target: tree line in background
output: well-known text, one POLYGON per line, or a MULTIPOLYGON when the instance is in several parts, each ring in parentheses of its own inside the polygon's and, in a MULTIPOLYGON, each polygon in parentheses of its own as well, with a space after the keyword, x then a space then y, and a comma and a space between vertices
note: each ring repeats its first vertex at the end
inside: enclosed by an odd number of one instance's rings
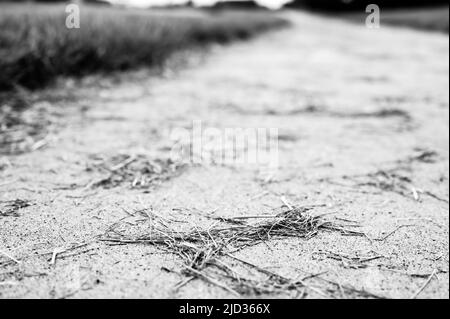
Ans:
POLYGON ((448 0, 346 0, 295 0, 287 5, 289 7, 299 7, 315 9, 330 10, 358 10, 366 8, 370 4, 376 4, 381 7, 388 8, 401 8, 439 5, 448 4, 448 0))

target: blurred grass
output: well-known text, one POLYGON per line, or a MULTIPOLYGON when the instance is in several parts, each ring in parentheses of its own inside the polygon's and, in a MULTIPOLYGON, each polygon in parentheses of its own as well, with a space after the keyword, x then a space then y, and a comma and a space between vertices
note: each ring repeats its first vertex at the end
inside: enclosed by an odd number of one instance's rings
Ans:
POLYGON ((18 86, 32 89, 44 86, 59 76, 81 76, 96 72, 107 72, 147 66, 161 66, 173 52, 193 47, 200 47, 213 43, 227 43, 233 40, 246 39, 269 29, 285 26, 288 22, 269 12, 225 12, 212 14, 204 12, 184 9, 177 14, 173 11, 129 10, 114 8, 81 6, 81 28, 69 30, 65 26, 66 15, 64 6, 59 5, 11 4, 0 4, 0 91, 6 91, 18 86))
POLYGON ((449 33, 449 8, 447 5, 446 7, 434 8, 408 9, 387 11, 382 16, 382 22, 388 24, 432 31, 439 31, 449 33))

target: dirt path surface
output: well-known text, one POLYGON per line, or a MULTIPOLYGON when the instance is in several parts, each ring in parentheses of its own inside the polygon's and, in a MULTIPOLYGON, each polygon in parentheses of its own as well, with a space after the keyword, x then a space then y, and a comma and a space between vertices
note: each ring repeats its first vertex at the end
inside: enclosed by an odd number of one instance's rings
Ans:
MULTIPOLYGON (((342 232, 320 231, 308 240, 297 238, 271 240, 236 252, 235 256, 268 271, 303 282, 304 287, 265 297, 326 297, 449 298, 449 292, 449 95, 448 36, 387 27, 377 30, 299 13, 285 13, 293 22, 292 28, 267 34, 253 41, 216 49, 197 65, 163 77, 131 78, 117 82, 110 80, 83 85, 70 94, 77 97, 70 101, 56 101, 40 106, 53 110, 68 109, 63 118, 54 116, 63 123, 46 147, 24 155, 0 157, 0 201, 27 200, 31 206, 5 204, 0 219, 0 297, 79 298, 126 297, 130 298, 233 297, 232 292, 198 278, 179 286, 187 278, 179 273, 183 267, 180 258, 156 246, 141 244, 114 245, 98 240, 114 225, 117 232, 139 233, 148 229, 150 213, 162 216, 165 223, 191 229, 211 227, 214 217, 269 215, 286 204, 309 208, 309 214, 340 221, 365 236, 351 236, 342 232), (169 137, 171 129, 191 126, 193 120, 201 120, 204 127, 253 127, 280 128, 280 170, 266 177, 256 168, 213 165, 190 165, 181 169, 165 161, 172 142, 169 137), (158 173, 150 188, 129 187, 133 179, 104 179, 126 168, 133 174, 145 173, 136 158, 126 157, 144 153, 155 160, 158 173)), ((246 269, 234 259, 223 257, 223 263, 254 276, 253 269, 246 269)))

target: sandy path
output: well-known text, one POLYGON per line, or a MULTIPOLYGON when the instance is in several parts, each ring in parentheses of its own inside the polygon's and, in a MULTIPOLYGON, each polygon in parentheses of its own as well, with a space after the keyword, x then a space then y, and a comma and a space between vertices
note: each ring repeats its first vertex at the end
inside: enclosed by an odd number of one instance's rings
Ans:
MULTIPOLYGON (((0 256, 0 297, 78 297, 231 297, 223 289, 195 280, 178 290, 172 289, 183 278, 162 268, 180 270, 180 259, 155 247, 140 245, 109 246, 94 239, 114 223, 126 217, 126 228, 146 227, 139 217, 131 217, 126 214, 150 205, 161 215, 185 221, 188 225, 206 223, 205 216, 238 216, 269 214, 282 204, 280 197, 295 205, 325 205, 313 210, 312 214, 333 213, 339 218, 358 221, 363 231, 377 240, 324 232, 308 241, 297 239, 272 241, 241 251, 239 257, 290 278, 325 272, 322 278, 391 298, 410 297, 424 284, 431 273, 437 273, 418 297, 449 298, 449 231, 449 157, 448 36, 389 28, 374 30, 297 13, 288 13, 294 24, 292 28, 263 36, 253 41, 216 49, 199 65, 162 78, 132 78, 116 83, 106 80, 107 86, 96 83, 75 89, 80 100, 70 103, 88 107, 82 118, 75 114, 47 148, 21 156, 4 158, 12 164, 0 171, 0 200, 29 199, 36 205, 20 210, 20 217, 0 217, 0 249, 21 263, 0 256), (237 168, 212 165, 195 166, 147 193, 123 185, 110 189, 63 188, 70 184, 85 185, 99 177, 99 172, 85 170, 93 165, 93 155, 108 156, 123 152, 130 154, 145 149, 157 157, 166 156, 171 128, 190 127, 192 120, 201 120, 205 127, 276 127, 280 129, 280 171, 268 182, 262 182, 255 167, 237 168), (386 181, 382 175, 368 177, 369 173, 394 169, 394 191, 405 185, 404 195, 363 184, 386 181), (75 243, 88 245, 59 255, 54 265, 49 262, 56 247, 72 247, 75 243), (350 262, 341 256, 381 258, 361 263, 350 262), (413 196, 422 191, 435 195, 422 194, 418 202, 413 196), (412 180, 396 179, 399 175, 412 180), (344 175, 361 177, 349 179, 344 175)), ((328 293, 324 281, 310 281, 316 289, 306 289, 307 297, 355 297, 328 293)), ((61 107, 61 102, 54 102, 52 106, 61 107)))

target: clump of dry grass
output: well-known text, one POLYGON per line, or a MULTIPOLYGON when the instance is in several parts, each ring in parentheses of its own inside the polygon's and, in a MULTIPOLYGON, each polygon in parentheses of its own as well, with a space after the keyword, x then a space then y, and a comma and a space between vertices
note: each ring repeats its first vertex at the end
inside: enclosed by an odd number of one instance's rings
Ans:
POLYGON ((420 150, 417 154, 408 157, 397 161, 395 163, 392 167, 384 169, 379 169, 373 172, 367 174, 348 176, 343 176, 343 180, 348 180, 355 183, 355 186, 364 186, 376 188, 385 192, 392 192, 400 195, 404 197, 411 198, 417 201, 421 200, 422 195, 428 196, 440 201, 448 203, 448 200, 440 197, 432 192, 418 188, 415 183, 412 176, 413 166, 416 163, 429 164, 436 163, 439 154, 437 152, 428 150, 420 150))
POLYGON ((384 191, 393 192, 403 196, 407 197, 412 195, 412 184, 413 182, 411 178, 401 173, 401 169, 397 168, 387 170, 379 170, 366 176, 371 180, 369 181, 360 183, 359 186, 369 186, 377 188, 384 191))
MULTIPOLYGON (((310 208, 292 208, 277 215, 269 216, 250 217, 254 219, 263 219, 264 221, 252 225, 244 222, 245 218, 239 218, 239 222, 235 223, 234 219, 223 219, 222 222, 226 223, 227 227, 218 227, 214 226, 208 229, 196 229, 184 232, 170 228, 161 217, 151 215, 153 223, 150 233, 142 235, 132 236, 126 234, 112 226, 101 239, 111 244, 146 244, 153 245, 178 256, 183 262, 183 269, 179 274, 186 276, 186 280, 182 281, 177 287, 177 289, 194 279, 200 279, 226 290, 236 296, 251 295, 284 294, 288 292, 296 292, 305 295, 305 289, 314 289, 306 281, 317 276, 308 276, 302 279, 294 280, 284 277, 236 257, 232 254, 247 247, 251 247, 267 241, 288 238, 299 238, 307 240, 318 234, 320 230, 363 236, 360 232, 348 231, 341 225, 337 225, 318 216, 309 215, 310 208), (226 263, 227 258, 257 272, 259 278, 255 279, 242 274, 226 263)), ((352 288, 339 286, 339 288, 353 294, 370 295, 370 293, 352 288)), ((328 288, 329 292, 336 292, 336 289, 328 288)), ((337 284, 329 282, 333 287, 337 284)))
POLYGON ((6 201, 0 201, 0 216, 3 217, 8 217, 12 216, 14 217, 18 217, 18 211, 24 208, 31 206, 32 204, 30 201, 26 200, 18 199, 14 199, 16 200, 6 201))
POLYGON ((157 227, 152 228, 151 234, 136 238, 128 238, 122 235, 115 239, 114 233, 107 234, 108 241, 112 242, 127 243, 146 243, 163 246, 171 251, 175 251, 186 261, 186 265, 194 269, 203 269, 208 262, 216 256, 223 254, 223 250, 234 251, 259 244, 267 240, 294 237, 308 239, 316 235, 319 229, 327 227, 328 223, 322 221, 318 218, 306 214, 307 209, 294 209, 282 213, 274 217, 270 217, 268 221, 255 225, 234 225, 229 227, 219 228, 214 228, 207 230, 194 230, 190 232, 184 233, 169 229, 166 227, 161 228, 157 227))
POLYGON ((95 166, 99 169, 106 172, 106 176, 92 182, 88 187, 110 189, 118 186, 125 185, 135 189, 148 189, 161 183, 177 176, 183 172, 186 167, 185 164, 176 162, 169 158, 163 159, 159 158, 153 159, 145 155, 133 155, 119 154, 103 160, 102 164, 95 166))
POLYGON ((424 150, 419 150, 419 153, 415 155, 411 156, 406 159, 402 161, 399 161, 400 164, 411 164, 416 162, 430 164, 436 163, 439 154, 435 151, 423 149, 424 150))

